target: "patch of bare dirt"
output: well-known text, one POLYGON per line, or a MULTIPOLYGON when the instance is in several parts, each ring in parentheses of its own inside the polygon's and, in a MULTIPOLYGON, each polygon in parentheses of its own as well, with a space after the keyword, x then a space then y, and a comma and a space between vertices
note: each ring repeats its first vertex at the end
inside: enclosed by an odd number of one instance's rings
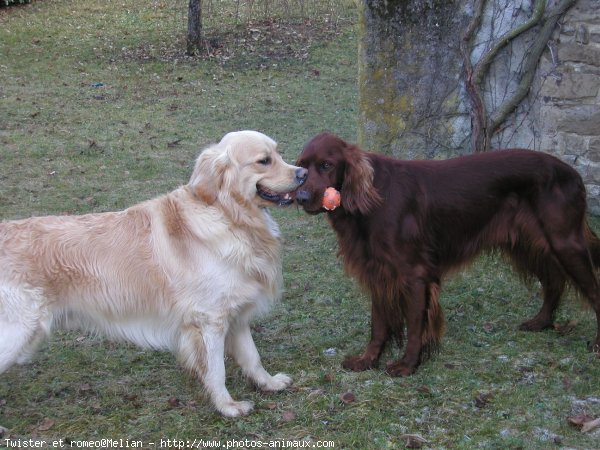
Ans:
POLYGON ((215 60, 224 65, 239 67, 263 67, 285 61, 301 61, 308 58, 310 48, 317 44, 329 41, 337 37, 352 22, 348 21, 317 21, 307 20, 300 23, 292 23, 277 21, 265 21, 239 25, 234 28, 219 30, 207 30, 204 37, 202 49, 193 56, 186 55, 185 35, 174 39, 159 48, 151 45, 122 49, 121 55, 124 60, 176 62, 181 61, 206 60, 215 60))

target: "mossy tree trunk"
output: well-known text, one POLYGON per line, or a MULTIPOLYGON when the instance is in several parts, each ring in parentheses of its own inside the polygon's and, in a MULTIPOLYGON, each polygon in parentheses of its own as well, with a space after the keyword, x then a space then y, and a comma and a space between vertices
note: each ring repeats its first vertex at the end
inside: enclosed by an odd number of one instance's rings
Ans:
POLYGON ((468 22, 468 17, 463 13, 458 0, 366 0, 361 3, 359 73, 359 90, 360 112, 359 142, 365 147, 403 157, 433 157, 438 152, 449 152, 462 145, 463 135, 458 136, 451 123, 460 105, 460 87, 457 76, 462 70, 459 45, 461 31, 468 22))

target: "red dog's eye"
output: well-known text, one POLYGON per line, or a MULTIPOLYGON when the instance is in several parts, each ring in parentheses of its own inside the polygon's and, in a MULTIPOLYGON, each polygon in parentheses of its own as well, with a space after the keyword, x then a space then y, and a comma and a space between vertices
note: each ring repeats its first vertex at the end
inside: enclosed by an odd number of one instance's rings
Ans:
POLYGON ((329 170, 332 166, 332 164, 326 161, 320 163, 320 169, 323 170, 329 170))

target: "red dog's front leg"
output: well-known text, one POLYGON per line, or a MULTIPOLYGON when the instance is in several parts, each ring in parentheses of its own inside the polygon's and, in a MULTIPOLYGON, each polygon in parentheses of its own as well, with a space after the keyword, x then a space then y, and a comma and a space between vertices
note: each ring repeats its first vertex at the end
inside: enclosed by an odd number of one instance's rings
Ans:
POLYGON ((375 297, 372 301, 371 332, 371 339, 362 355, 353 357, 349 357, 344 360, 342 364, 343 368, 354 371, 362 371, 371 369, 376 367, 381 354, 383 352, 385 345, 390 338, 390 332, 386 323, 384 315, 381 310, 380 302, 375 297))
POLYGON ((426 306, 426 283, 421 280, 417 280, 409 284, 406 297, 402 300, 406 302, 405 317, 407 333, 407 343, 405 353, 399 361, 387 364, 386 372, 391 376, 407 376, 414 373, 420 362, 420 358, 423 345, 423 334, 425 322, 426 306))

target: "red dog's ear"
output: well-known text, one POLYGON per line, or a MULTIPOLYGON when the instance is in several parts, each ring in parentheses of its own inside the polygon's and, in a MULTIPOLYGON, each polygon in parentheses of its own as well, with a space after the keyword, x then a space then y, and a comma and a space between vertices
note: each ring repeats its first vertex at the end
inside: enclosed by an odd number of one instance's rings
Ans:
POLYGON ((346 164, 341 193, 343 208, 352 213, 357 211, 363 214, 367 214, 374 208, 381 204, 382 200, 373 183, 374 171, 370 161, 366 153, 356 146, 348 144, 344 150, 345 164, 346 164))

